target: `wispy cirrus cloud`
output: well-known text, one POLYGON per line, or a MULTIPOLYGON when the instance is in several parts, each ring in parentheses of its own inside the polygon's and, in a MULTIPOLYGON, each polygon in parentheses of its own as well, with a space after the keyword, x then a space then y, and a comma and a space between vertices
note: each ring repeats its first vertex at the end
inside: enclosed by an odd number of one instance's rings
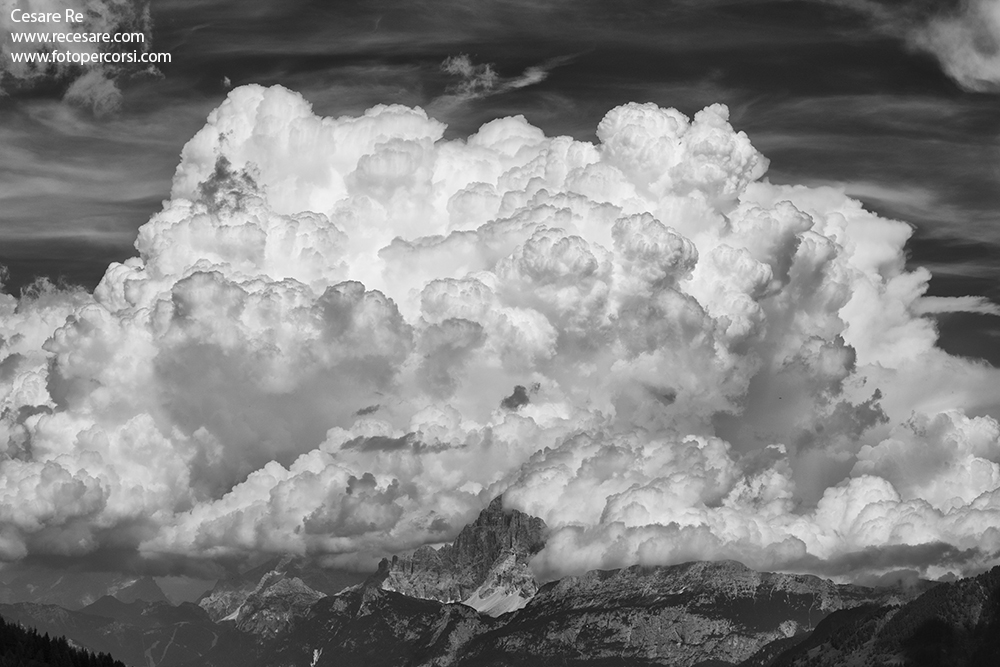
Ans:
POLYGON ((572 61, 573 56, 564 56, 549 59, 539 65, 528 67, 520 75, 509 77, 500 76, 492 63, 476 64, 466 53, 446 58, 441 64, 441 70, 455 79, 443 95, 432 101, 428 107, 433 110, 445 109, 473 100, 502 94, 541 83, 547 79, 552 69, 572 61))

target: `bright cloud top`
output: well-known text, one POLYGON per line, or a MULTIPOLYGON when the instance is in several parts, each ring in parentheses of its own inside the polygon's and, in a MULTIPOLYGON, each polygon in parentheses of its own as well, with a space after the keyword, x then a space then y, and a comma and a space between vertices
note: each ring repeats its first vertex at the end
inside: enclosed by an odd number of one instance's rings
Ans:
POLYGON ((300 96, 285 89, 249 86, 236 89, 183 150, 169 202, 138 233, 136 258, 111 266, 94 294, 40 287, 20 299, 0 296, 0 443, 0 554, 6 560, 44 554, 133 553, 150 564, 238 559, 265 552, 312 553, 360 567, 385 554, 447 540, 498 492, 513 506, 542 517, 552 529, 549 545, 533 562, 541 578, 601 567, 728 557, 765 569, 799 569, 857 577, 907 566, 930 575, 971 570, 995 561, 1000 538, 1000 426, 989 414, 1000 403, 997 370, 940 352, 932 321, 920 315, 949 305, 923 305, 929 273, 904 270, 907 224, 879 218, 837 190, 773 185, 762 179, 768 164, 717 104, 689 119, 675 110, 634 103, 611 110, 598 127, 599 145, 546 135, 519 116, 491 121, 466 140, 444 141, 444 126, 418 109, 381 105, 356 118, 318 118, 300 96))

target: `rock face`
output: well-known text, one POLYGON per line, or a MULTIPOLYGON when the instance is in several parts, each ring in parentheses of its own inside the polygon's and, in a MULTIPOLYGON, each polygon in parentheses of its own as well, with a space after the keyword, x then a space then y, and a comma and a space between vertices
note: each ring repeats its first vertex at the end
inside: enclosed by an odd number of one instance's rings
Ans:
POLYGON ((815 577, 757 573, 736 562, 698 562, 669 567, 651 568, 634 567, 567 578, 543 587, 529 603, 501 626, 473 639, 462 651, 462 665, 554 665, 561 661, 624 661, 630 664, 658 664, 686 667, 713 660, 736 664, 748 658, 769 643, 812 629, 819 621, 833 611, 883 599, 883 594, 868 588, 838 585, 815 577))
POLYGON ((243 573, 219 580, 213 589, 202 596, 198 603, 208 614, 213 621, 227 620, 236 620, 241 607, 251 594, 258 593, 286 578, 297 578, 299 582, 317 593, 331 595, 365 580, 365 575, 349 572, 324 568, 315 563, 300 557, 290 555, 273 559, 243 573))
POLYGON ((280 579, 274 583, 263 580, 255 591, 249 595, 240 607, 236 620, 236 630, 267 638, 274 637, 288 629, 296 618, 303 616, 314 603, 325 596, 305 585, 302 580, 294 577, 280 579))
MULTIPOLYGON (((845 665, 949 665, 975 667, 1000 664, 1000 568, 973 579, 937 585, 915 598, 894 590, 838 585, 815 577, 759 573, 733 562, 699 562, 659 568, 634 567, 573 577, 544 585, 523 608, 492 618, 465 605, 411 597, 383 589, 376 578, 332 596, 321 595, 295 576, 260 581, 232 622, 213 623, 202 608, 189 604, 174 607, 165 603, 124 602, 108 596, 77 612, 49 605, 0 605, 0 615, 51 634, 66 635, 89 650, 108 652, 130 664, 154 667, 477 667, 572 665, 578 667, 838 667, 845 665)), ((494 567, 494 574, 503 579, 504 567, 494 567)), ((498 565, 517 561, 506 557, 498 565)))
MULTIPOLYGON (((411 597, 384 589, 378 577, 335 596, 321 598, 278 632, 254 644, 247 634, 239 644, 221 644, 200 664, 216 667, 323 666, 489 667, 571 665, 578 667, 681 667, 737 665, 776 643, 800 641, 819 621, 838 610, 880 607, 893 595, 876 589, 838 585, 815 577, 757 573, 735 562, 698 563, 666 567, 594 572, 544 585, 523 608, 492 618, 465 605, 411 597)), ((495 574, 502 577, 504 568, 494 568, 495 574)))
POLYGON ((1000 664, 1000 566, 978 577, 940 584, 905 604, 871 605, 834 614, 823 621, 809 637, 784 651, 766 665, 770 667, 796 667, 800 666, 831 667, 843 665, 945 665, 957 667, 975 667, 1000 664))
POLYGON ((422 547, 409 556, 383 560, 372 580, 384 590, 397 592, 408 596, 445 602, 463 602, 489 615, 498 615, 524 606, 538 589, 527 564, 529 559, 543 547, 546 527, 542 520, 515 510, 504 511, 501 497, 496 497, 475 521, 464 528, 453 543, 436 550, 430 547, 422 547))
POLYGON ((533 575, 523 560, 518 558, 517 552, 508 552, 498 557, 480 585, 463 603, 492 618, 524 607, 537 591, 537 585, 533 575))
POLYGON ((452 566, 469 572, 475 581, 483 581, 496 559, 510 553, 535 555, 544 545, 545 522, 540 519, 515 510, 504 512, 502 498, 498 495, 473 523, 466 526, 460 533, 452 545, 441 548, 441 557, 452 566))
POLYGON ((318 667, 393 667, 425 665, 445 666, 455 664, 455 657, 470 638, 482 632, 492 621, 463 604, 446 604, 432 600, 412 598, 368 584, 316 602, 308 615, 295 625, 292 631, 272 644, 270 648, 260 654, 255 665, 296 665, 318 667))

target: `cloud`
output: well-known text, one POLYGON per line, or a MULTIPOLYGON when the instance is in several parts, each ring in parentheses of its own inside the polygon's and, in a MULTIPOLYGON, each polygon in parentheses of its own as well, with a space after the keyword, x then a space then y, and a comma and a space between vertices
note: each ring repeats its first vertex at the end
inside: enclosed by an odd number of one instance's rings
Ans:
POLYGON ((441 65, 441 69, 446 73, 459 77, 460 83, 454 88, 457 94, 470 97, 477 97, 493 93, 496 88, 500 78, 491 64, 479 65, 474 65, 467 55, 463 54, 458 56, 448 57, 441 65))
POLYGON ((916 1, 899 3, 886 0, 825 0, 862 10, 872 16, 880 28, 889 33, 903 36, 912 47, 928 52, 939 60, 945 72, 965 89, 983 92, 1000 90, 1000 3, 996 0, 958 0, 938 4, 916 1))
POLYGON ((1000 315, 1000 307, 983 297, 968 296, 962 297, 932 297, 924 296, 916 306, 916 312, 923 314, 963 312, 996 315, 1000 315))
POLYGON ((5 559, 126 555, 160 574, 286 552, 324 555, 345 566, 366 568, 385 555, 449 539, 493 497, 545 519, 553 534, 533 565, 542 579, 592 568, 731 557, 763 569, 793 569, 872 579, 906 568, 934 575, 984 568, 997 551, 1000 487, 997 370, 940 351, 928 309, 986 307, 981 301, 928 302, 929 271, 905 269, 910 225, 878 217, 837 189, 772 184, 763 179, 768 162, 716 104, 691 117, 645 103, 612 108, 597 128, 598 144, 548 136, 521 117, 497 118, 466 139, 444 140, 445 127, 420 108, 377 106, 357 117, 319 118, 301 96, 280 87, 236 87, 183 149, 169 201, 138 232, 135 258, 111 265, 93 294, 40 284, 20 298, 0 295, 0 508, 0 554, 5 559))
POLYGON ((444 109, 467 101, 505 93, 540 83, 547 79, 551 69, 571 61, 573 57, 559 57, 550 59, 539 65, 529 67, 517 77, 503 77, 497 73, 492 64, 475 64, 467 54, 447 57, 441 64, 441 70, 458 80, 449 86, 445 94, 429 103, 430 109, 444 109))
POLYGON ((106 77, 104 73, 98 70, 91 70, 74 81, 66 92, 64 99, 69 102, 90 108, 96 117, 105 117, 113 114, 120 109, 122 102, 122 93, 114 81, 106 77))
POLYGON ((927 25, 913 35, 914 42, 937 56, 948 74, 966 89, 981 91, 1000 91, 1000 3, 995 0, 965 0, 958 11, 940 14, 932 18, 927 25))

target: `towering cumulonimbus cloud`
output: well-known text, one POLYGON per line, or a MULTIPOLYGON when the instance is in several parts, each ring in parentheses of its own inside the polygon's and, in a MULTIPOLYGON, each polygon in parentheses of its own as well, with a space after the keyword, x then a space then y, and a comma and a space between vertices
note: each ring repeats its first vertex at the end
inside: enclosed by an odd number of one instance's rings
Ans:
MULTIPOLYGON (((997 369, 941 352, 922 300, 930 275, 904 266, 909 225, 877 217, 836 189, 775 185, 763 179, 768 164, 718 104, 689 117, 648 103, 612 109, 598 126, 598 145, 546 135, 520 117, 496 119, 465 140, 443 140, 444 126, 419 109, 379 105, 360 117, 318 118, 299 95, 282 88, 236 88, 184 149, 169 201, 138 233, 138 257, 110 266, 94 294, 45 286, 0 301, 0 443, 0 556, 7 561, 33 555, 131 554, 152 569, 286 552, 323 555, 345 567, 364 567, 386 554, 447 541, 498 492, 508 505, 544 518, 553 532, 532 565, 543 579, 600 567, 733 557, 754 567, 870 578, 903 566, 931 576, 972 571, 996 562, 1000 540, 1000 395, 997 369)), ((950 301, 935 298, 932 311, 948 310, 950 301)))

